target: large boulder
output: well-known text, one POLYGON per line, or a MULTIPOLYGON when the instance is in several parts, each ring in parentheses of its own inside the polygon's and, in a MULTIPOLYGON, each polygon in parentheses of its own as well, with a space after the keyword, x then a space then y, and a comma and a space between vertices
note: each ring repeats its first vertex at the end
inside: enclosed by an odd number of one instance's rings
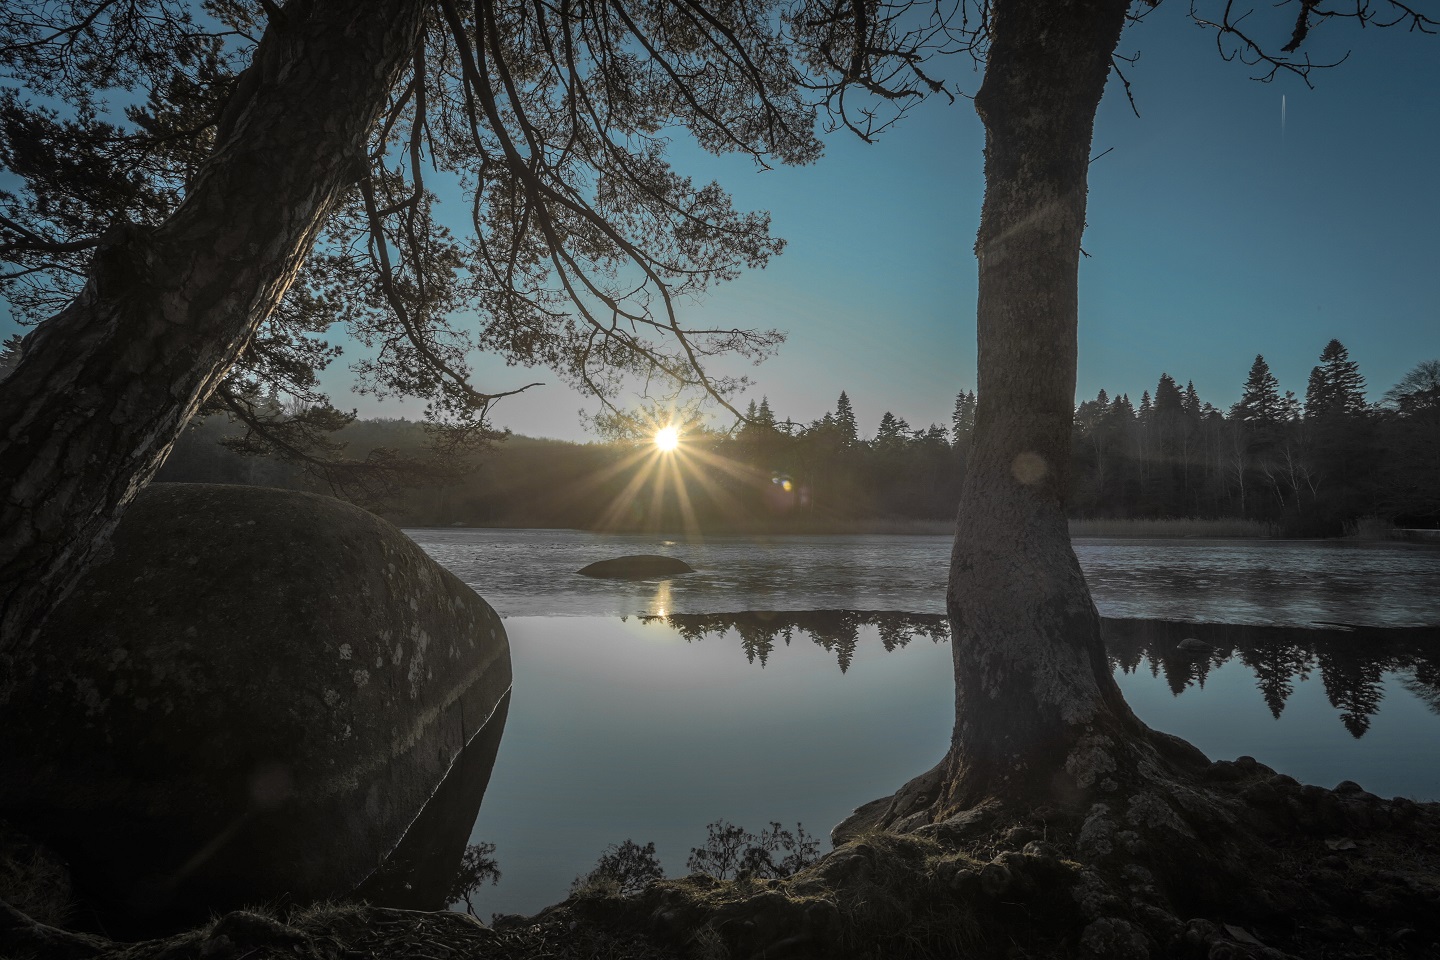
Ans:
POLYGON ((110 930, 149 931, 247 903, 304 902, 346 895, 377 872, 470 742, 495 719, 477 745, 487 768, 511 683, 509 649, 500 619, 489 605, 391 525, 358 508, 319 496, 260 488, 156 483, 135 499, 115 532, 110 552, 48 618, 34 656, 0 680, 0 816, 21 824, 69 858, 80 892, 110 930))

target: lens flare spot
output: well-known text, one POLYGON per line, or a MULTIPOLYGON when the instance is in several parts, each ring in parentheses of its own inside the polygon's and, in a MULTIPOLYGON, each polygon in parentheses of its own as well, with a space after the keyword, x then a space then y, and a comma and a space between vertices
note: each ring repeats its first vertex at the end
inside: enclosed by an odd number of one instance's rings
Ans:
POLYGON ((1033 452, 1025 451, 1017 455, 1012 462, 1012 474, 1016 480, 1025 485, 1033 485, 1039 483, 1046 475, 1048 468, 1045 460, 1039 455, 1033 452))

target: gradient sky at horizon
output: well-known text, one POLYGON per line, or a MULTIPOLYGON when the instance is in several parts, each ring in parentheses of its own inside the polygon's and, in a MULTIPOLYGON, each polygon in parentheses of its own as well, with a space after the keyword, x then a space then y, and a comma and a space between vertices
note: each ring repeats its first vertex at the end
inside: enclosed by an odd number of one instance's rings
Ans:
MULTIPOLYGON (((1440 356, 1440 36, 1323 23, 1307 45, 1316 61, 1351 53, 1344 65, 1312 74, 1314 91, 1286 73, 1269 84, 1252 81, 1254 69, 1218 56, 1212 34, 1192 24, 1183 5, 1171 2, 1128 29, 1119 52, 1140 60, 1123 66, 1141 114, 1136 118, 1113 75, 1097 119, 1080 285, 1079 401, 1102 389, 1138 398, 1164 371, 1222 409, 1235 402, 1256 353, 1264 355, 1284 388, 1303 396, 1307 375, 1328 339, 1340 338, 1359 365, 1374 401, 1419 361, 1440 356)), ((774 233, 789 241, 784 255, 682 309, 712 325, 776 326, 790 334, 779 355, 759 367, 725 366, 756 381, 737 406, 766 395, 777 416, 805 423, 821 417, 845 389, 868 436, 888 409, 918 428, 948 421, 956 392, 975 388, 975 262, 972 250, 983 190, 983 131, 968 99, 948 106, 941 97, 925 103, 872 146, 839 132, 827 138, 826 156, 813 166, 760 172, 744 157, 713 157, 677 140, 671 156, 677 169, 700 180, 718 179, 745 209, 769 209, 774 233)), ((489 391, 542 379, 547 385, 497 404, 494 421, 521 434, 587 440, 578 410, 596 408, 547 372, 508 368, 496 358, 475 357, 477 379, 489 391)), ((343 360, 324 376, 336 405, 368 416, 417 417, 422 406, 353 396, 343 360)), ((981 80, 966 57, 947 63, 948 76, 972 95, 981 80)), ((15 325, 0 317, 0 337, 15 325)))

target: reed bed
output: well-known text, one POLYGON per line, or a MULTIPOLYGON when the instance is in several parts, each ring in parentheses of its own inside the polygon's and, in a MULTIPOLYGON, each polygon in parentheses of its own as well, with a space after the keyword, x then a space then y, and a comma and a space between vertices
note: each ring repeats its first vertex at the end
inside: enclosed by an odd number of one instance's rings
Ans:
MULTIPOLYGON (((869 518, 870 519, 830 520, 810 525, 811 529, 805 532, 840 534, 935 535, 953 535, 955 528, 955 519, 869 518)), ((797 529, 805 529, 806 523, 797 524, 797 529)))
POLYGON ((1071 537, 1093 537, 1155 539, 1207 538, 1212 539, 1251 539, 1272 538, 1278 535, 1275 525, 1253 520, 1233 519, 1166 518, 1162 519, 1073 519, 1069 521, 1071 537))
MULTIPOLYGON (((1282 536, 1277 526, 1258 521, 1235 519, 1170 518, 1166 519, 1070 519, 1069 528, 1072 537, 1155 539, 1205 538, 1210 539, 1261 539, 1282 536)), ((955 530, 955 520, 951 518, 938 519, 882 518, 789 518, 767 521, 745 521, 704 525, 704 533, 714 535, 928 535, 952 536, 955 530)), ((628 524, 599 531, 610 533, 643 532, 682 533, 686 531, 669 527, 655 528, 639 524, 628 524)))

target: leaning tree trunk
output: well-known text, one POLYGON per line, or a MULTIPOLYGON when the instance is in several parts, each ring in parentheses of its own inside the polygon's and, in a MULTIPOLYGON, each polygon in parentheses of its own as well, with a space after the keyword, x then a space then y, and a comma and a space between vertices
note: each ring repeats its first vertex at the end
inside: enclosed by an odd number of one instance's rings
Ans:
POLYGON ((1127 0, 1063 0, 1051 3, 1001 2, 993 4, 993 43, 976 107, 986 127, 986 190, 976 250, 979 262, 977 417, 958 518, 947 600, 957 683, 955 724, 937 816, 993 798, 1036 799, 1085 788, 1106 775, 1113 743, 1143 732, 1111 677, 1099 630, 1099 619, 1070 542, 1063 504, 1069 467, 1077 350, 1077 275, 1086 205, 1086 176, 1094 120, 1128 5, 1127 0))
POLYGON ((20 366, 0 384, 0 606, 0 663, 17 655, 46 609, 78 578, 131 499, 163 461, 184 424, 227 372, 257 327, 282 298, 329 213, 366 163, 367 140, 402 69, 421 43, 425 5, 419 0, 291 0, 270 24, 221 121, 216 147, 174 214, 156 229, 116 228, 105 234, 81 296, 31 334, 20 366))

